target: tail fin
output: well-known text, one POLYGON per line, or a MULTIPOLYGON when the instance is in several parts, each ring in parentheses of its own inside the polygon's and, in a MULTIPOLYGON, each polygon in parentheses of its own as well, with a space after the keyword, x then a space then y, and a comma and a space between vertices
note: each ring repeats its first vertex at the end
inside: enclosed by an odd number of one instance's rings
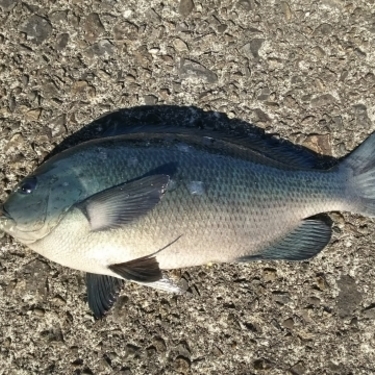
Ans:
POLYGON ((349 193, 351 198, 351 211, 371 217, 375 217, 375 133, 373 133, 357 148, 345 158, 339 166, 340 172, 344 172, 350 187, 349 193))

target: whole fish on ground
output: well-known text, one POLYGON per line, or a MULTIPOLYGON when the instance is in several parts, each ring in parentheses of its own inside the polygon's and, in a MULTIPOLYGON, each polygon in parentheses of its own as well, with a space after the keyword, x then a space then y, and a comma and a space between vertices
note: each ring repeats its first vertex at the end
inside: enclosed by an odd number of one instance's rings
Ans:
POLYGON ((113 135, 85 142, 53 156, 17 185, 1 209, 0 229, 45 257, 62 265, 86 272, 86 280, 89 305, 97 318, 102 317, 114 303, 124 279, 178 293, 180 288, 163 274, 163 270, 195 266, 215 262, 245 262, 255 260, 301 260, 310 258, 320 252, 331 239, 331 227, 314 215, 332 211, 347 211, 375 217, 375 134, 371 135, 364 143, 337 165, 327 170, 314 169, 298 154, 294 155, 282 148, 266 148, 260 143, 214 132, 171 129, 166 128, 159 131, 152 129, 130 129, 126 134, 117 134, 115 128, 113 135))

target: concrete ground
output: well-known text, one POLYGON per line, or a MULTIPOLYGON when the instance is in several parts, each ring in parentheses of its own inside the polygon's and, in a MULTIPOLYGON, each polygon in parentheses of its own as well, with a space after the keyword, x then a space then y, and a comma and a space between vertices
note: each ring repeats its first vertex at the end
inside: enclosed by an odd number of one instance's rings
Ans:
MULTIPOLYGON (((30 172, 63 140, 97 118, 111 111, 142 105, 188 105, 179 121, 199 121, 200 112, 189 107, 224 113, 231 119, 238 119, 324 154, 341 158, 375 130, 374 88, 375 84, 375 3, 369 0, 266 1, 250 0, 182 0, 178 1, 132 0, 41 0, 0 0, 0 201, 4 200, 15 183, 30 172)), ((192 294, 177 297, 127 283, 118 302, 106 320, 95 322, 86 302, 83 274, 47 261, 6 236, 0 238, 0 374, 12 375, 21 374, 203 374, 207 375, 294 374, 375 374, 375 269, 373 221, 349 214, 332 214, 334 233, 331 243, 321 254, 309 262, 297 263, 277 262, 207 266, 173 272, 175 276, 185 278, 191 287, 192 294)))

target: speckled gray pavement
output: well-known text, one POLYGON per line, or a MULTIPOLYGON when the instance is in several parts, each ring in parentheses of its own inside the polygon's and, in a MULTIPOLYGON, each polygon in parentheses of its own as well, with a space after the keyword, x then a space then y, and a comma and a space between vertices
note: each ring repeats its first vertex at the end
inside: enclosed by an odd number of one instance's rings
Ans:
MULTIPOLYGON (((262 1, 254 0, 223 1, 72 0, 36 1, 0 0, 0 201, 4 200, 15 183, 32 170, 63 140, 97 118, 111 111, 146 104, 172 104, 225 113, 229 119, 237 118, 321 153, 341 158, 375 130, 374 86, 375 82, 375 6, 373 0, 262 1)), ((271 262, 240 265, 216 265, 172 272, 174 276, 186 279, 192 293, 177 297, 127 283, 117 304, 106 320, 95 322, 86 302, 83 274, 49 262, 5 236, 0 239, 0 374, 12 375, 21 374, 203 374, 207 375, 292 374, 375 374, 375 286, 374 221, 347 214, 332 214, 334 234, 330 244, 316 259, 302 263, 271 262)))

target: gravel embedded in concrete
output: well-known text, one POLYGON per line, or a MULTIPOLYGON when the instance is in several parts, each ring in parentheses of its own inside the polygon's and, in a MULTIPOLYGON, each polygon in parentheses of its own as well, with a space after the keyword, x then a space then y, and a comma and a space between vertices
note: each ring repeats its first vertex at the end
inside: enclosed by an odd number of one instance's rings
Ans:
MULTIPOLYGON (((321 0, 317 1, 195 0, 165 1, 144 0, 18 1, 0 0, 0 172, 0 201, 4 200, 15 183, 34 169, 59 144, 91 122, 109 112, 141 105, 179 105, 188 107, 164 118, 156 111, 143 112, 145 121, 169 120, 171 125, 199 124, 207 119, 198 109, 226 114, 227 119, 217 114, 217 122, 228 125, 237 119, 324 154, 342 158, 375 130, 375 5, 370 1, 321 0)), ((6 236, 0 237, 0 374, 133 374, 273 374, 375 374, 375 269, 373 220, 336 212, 332 215, 334 234, 330 245, 315 259, 302 263, 267 262, 244 265, 218 265, 172 271, 173 275, 187 284, 190 294, 177 297, 127 283, 116 306, 104 321, 94 322, 86 302, 83 274, 47 261, 6 236)), ((138 111, 128 111, 129 120, 140 115, 138 111)), ((84 138, 89 134, 83 130, 76 136, 84 138)))

